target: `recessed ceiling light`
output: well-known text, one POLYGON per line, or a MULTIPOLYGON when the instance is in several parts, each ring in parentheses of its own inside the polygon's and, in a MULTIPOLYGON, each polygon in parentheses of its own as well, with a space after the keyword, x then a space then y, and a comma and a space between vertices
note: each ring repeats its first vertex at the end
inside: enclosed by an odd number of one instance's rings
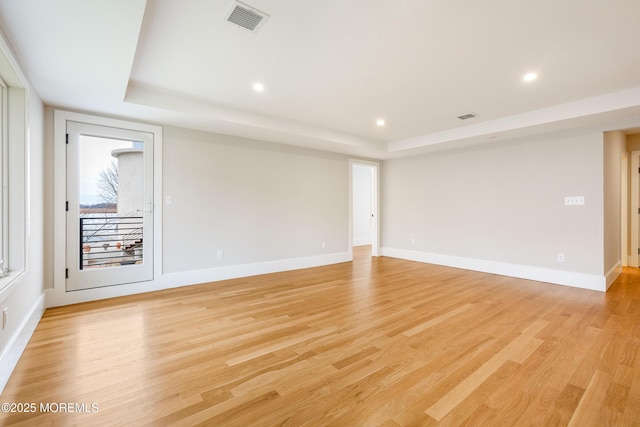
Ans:
POLYGON ((536 80, 538 76, 537 73, 533 72, 529 73, 528 73, 523 76, 523 80, 528 82, 536 80))
POLYGON ((263 84, 258 82, 259 83, 255 83, 253 86, 254 91, 259 92, 263 92, 264 90, 264 86, 263 84))
POLYGON ((377 119, 376 121, 376 125, 380 127, 384 126, 385 124, 385 120, 381 119, 377 119))

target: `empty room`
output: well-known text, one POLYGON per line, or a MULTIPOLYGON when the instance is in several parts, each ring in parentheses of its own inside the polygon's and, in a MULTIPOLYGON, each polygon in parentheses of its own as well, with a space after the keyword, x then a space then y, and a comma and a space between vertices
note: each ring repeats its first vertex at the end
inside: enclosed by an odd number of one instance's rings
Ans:
POLYGON ((539 2, 408 0, 404 1, 134 0, 0 0, 0 426, 92 425, 215 426, 640 426, 640 3, 636 0, 539 2))

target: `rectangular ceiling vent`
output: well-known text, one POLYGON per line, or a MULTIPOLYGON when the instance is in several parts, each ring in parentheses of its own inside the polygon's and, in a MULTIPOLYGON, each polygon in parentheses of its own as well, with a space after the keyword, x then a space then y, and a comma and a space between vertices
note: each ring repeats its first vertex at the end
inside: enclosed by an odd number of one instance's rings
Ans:
POLYGON ((226 21, 255 33, 262 27, 269 17, 269 15, 239 1, 234 1, 224 17, 226 21))
POLYGON ((465 120, 477 117, 478 115, 474 113, 470 113, 463 115, 457 117, 460 118, 458 119, 465 120))

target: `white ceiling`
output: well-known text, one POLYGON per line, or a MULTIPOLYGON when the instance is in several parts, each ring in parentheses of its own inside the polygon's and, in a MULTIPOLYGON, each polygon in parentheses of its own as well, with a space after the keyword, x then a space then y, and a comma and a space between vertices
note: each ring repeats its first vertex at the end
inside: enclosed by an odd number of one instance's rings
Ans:
POLYGON ((223 21, 232 0, 0 0, 1 23, 41 98, 49 105, 370 157, 385 158, 581 126, 596 126, 604 129, 640 126, 640 0, 538 0, 530 2, 507 0, 326 0, 320 1, 244 0, 248 4, 271 16, 259 32, 253 33, 223 21), (521 76, 534 70, 540 76, 535 82, 524 82, 521 76), (257 80, 265 84, 265 92, 257 93, 251 87, 257 80), (463 122, 456 117, 473 111, 478 117, 463 122), (387 122, 383 128, 374 123, 379 117, 387 122))

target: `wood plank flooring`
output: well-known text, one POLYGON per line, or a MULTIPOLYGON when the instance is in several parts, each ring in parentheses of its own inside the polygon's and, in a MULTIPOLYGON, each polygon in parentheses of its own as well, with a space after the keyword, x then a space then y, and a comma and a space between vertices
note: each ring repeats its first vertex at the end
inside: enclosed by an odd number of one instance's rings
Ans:
POLYGON ((35 403, 38 409, 32 413, 0 413, 0 425, 33 426, 59 425, 294 426, 640 426, 640 269, 627 269, 607 294, 383 257, 371 260, 366 248, 359 248, 352 263, 212 283, 47 310, 0 399, 0 402, 35 403), (48 412, 41 410, 40 404, 50 404, 48 412))

